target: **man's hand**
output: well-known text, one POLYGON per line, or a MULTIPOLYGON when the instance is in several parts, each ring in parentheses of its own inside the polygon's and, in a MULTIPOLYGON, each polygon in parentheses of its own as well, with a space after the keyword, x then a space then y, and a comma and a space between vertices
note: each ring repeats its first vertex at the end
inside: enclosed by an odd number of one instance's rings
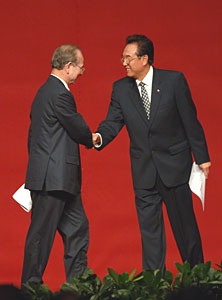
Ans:
POLYGON ((101 142, 100 137, 98 134, 94 133, 92 133, 92 139, 94 147, 95 145, 100 143, 101 142))
POLYGON ((211 166, 211 162, 207 162, 199 165, 200 168, 204 173, 206 180, 208 178, 210 166, 211 166))

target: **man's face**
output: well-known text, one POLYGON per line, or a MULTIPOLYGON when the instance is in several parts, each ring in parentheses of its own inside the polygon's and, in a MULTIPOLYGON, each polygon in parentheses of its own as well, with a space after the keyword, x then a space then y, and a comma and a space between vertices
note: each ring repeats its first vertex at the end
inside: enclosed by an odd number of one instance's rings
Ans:
POLYGON ((73 84, 79 76, 83 75, 84 69, 85 71, 84 64, 84 58, 81 51, 80 50, 76 50, 77 62, 79 63, 75 64, 70 63, 68 67, 68 84, 73 84))
POLYGON ((132 77, 136 79, 141 80, 141 77, 143 77, 145 71, 146 73, 147 71, 147 60, 148 56, 143 56, 140 57, 136 55, 138 47, 137 43, 132 43, 125 46, 122 57, 122 59, 123 66, 125 67, 127 74, 127 76, 132 77))

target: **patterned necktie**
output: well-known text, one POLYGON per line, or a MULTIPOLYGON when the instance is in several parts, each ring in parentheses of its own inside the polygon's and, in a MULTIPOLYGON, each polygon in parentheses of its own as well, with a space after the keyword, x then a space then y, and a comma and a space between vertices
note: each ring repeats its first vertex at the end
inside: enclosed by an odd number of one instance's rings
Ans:
POLYGON ((143 103, 148 119, 150 119, 150 110, 151 102, 150 102, 148 94, 146 90, 145 85, 143 82, 140 82, 139 85, 141 88, 141 96, 143 103))

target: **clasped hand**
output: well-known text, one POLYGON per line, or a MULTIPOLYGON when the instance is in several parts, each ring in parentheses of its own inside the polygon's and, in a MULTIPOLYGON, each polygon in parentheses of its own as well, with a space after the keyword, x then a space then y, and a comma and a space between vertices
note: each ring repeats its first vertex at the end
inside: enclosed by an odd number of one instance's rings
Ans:
POLYGON ((95 146, 101 143, 101 141, 100 136, 96 133, 92 133, 92 137, 93 145, 95 146))

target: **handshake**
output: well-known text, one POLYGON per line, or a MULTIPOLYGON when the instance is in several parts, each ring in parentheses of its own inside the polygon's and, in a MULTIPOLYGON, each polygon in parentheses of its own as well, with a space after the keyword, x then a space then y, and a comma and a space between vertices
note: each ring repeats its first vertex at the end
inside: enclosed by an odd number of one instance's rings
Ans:
POLYGON ((96 133, 92 133, 92 140, 94 147, 98 147, 101 146, 102 142, 102 139, 100 134, 96 133))

